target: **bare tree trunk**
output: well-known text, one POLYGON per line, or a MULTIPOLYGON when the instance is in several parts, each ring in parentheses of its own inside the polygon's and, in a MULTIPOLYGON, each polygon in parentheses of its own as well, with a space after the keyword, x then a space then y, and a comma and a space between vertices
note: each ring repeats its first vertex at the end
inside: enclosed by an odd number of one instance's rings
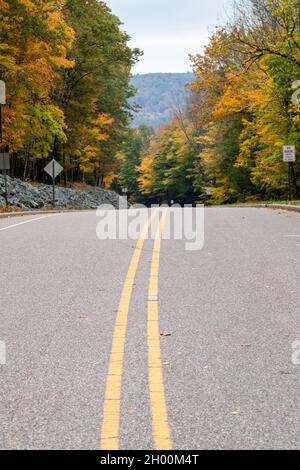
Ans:
POLYGON ((26 177, 27 170, 28 160, 28 155, 26 155, 25 160, 23 172, 23 175, 22 180, 25 181, 26 177))

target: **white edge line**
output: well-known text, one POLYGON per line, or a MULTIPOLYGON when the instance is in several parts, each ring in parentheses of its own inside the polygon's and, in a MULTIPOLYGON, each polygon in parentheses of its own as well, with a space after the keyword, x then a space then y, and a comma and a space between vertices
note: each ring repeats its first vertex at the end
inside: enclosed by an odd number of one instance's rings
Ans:
POLYGON ((0 228, 0 232, 6 230, 22 225, 30 223, 36 221, 51 217, 59 215, 62 215, 58 213, 57 214, 53 214, 47 215, 40 217, 35 218, 28 220, 15 224, 11 225, 6 227, 0 228))
POLYGON ((291 237, 296 238, 300 238, 300 235, 284 235, 284 238, 293 238, 291 237))

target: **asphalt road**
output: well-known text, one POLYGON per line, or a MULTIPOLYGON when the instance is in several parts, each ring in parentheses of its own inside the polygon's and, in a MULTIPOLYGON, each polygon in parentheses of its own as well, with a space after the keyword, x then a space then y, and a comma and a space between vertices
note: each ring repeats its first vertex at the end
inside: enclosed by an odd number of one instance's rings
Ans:
POLYGON ((120 422, 118 438, 120 449, 151 449, 155 447, 151 406, 165 407, 168 419, 158 428, 170 431, 171 446, 176 449, 300 449, 300 366, 292 363, 292 343, 300 338, 300 218, 298 214, 251 208, 208 208, 205 215, 205 246, 201 251, 185 252, 184 241, 163 240, 159 248, 160 258, 157 300, 161 356, 153 355, 163 373, 164 387, 149 391, 149 350, 156 340, 149 329, 149 281, 153 253, 153 242, 147 239, 142 247, 130 295, 123 288, 135 247, 132 241, 98 240, 96 236, 96 212, 58 214, 44 217, 33 216, 0 220, 0 340, 6 344, 6 365, 0 365, 0 449, 100 449, 109 366, 112 360, 112 340, 118 326, 116 322, 122 295, 129 296, 126 334, 117 337, 124 341, 124 358, 115 364, 122 369, 121 401, 112 423, 120 422))

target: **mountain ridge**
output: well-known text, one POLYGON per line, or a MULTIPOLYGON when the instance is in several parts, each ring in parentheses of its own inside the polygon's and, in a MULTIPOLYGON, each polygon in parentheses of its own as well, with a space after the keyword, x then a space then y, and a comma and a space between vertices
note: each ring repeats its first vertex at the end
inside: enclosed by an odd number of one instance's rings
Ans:
POLYGON ((157 73, 137 74, 132 76, 131 83, 137 90, 137 94, 131 100, 132 105, 136 104, 140 109, 134 114, 133 118, 132 127, 137 127, 142 124, 146 124, 155 128, 167 123, 172 117, 176 108, 183 108, 190 91, 184 86, 193 80, 194 76, 192 72, 184 73, 157 73))

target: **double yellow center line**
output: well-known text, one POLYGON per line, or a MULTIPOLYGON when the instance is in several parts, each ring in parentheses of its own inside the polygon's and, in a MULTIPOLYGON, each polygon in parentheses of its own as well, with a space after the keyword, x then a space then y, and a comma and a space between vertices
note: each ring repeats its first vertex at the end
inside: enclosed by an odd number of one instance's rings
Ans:
POLYGON ((158 285, 159 275, 160 255, 161 241, 166 213, 166 208, 160 219, 154 244, 152 258, 148 295, 147 341, 148 345, 148 379, 151 408, 153 440, 155 448, 161 450, 168 450, 172 447, 167 414, 161 357, 158 306, 158 285))
MULTIPOLYGON (((136 244, 123 288, 114 329, 111 352, 109 362, 104 399, 101 435, 101 449, 108 450, 119 450, 121 398, 122 379, 126 338, 126 333, 130 303, 135 279, 139 262, 147 233, 153 221, 160 210, 152 211, 144 227, 136 244)), ((158 318, 158 282, 161 240, 167 209, 164 209, 158 225, 153 250, 149 284, 148 301, 147 335, 148 353, 148 377, 152 422, 153 441, 156 449, 168 449, 172 447, 167 415, 160 350, 160 338, 158 318)))

